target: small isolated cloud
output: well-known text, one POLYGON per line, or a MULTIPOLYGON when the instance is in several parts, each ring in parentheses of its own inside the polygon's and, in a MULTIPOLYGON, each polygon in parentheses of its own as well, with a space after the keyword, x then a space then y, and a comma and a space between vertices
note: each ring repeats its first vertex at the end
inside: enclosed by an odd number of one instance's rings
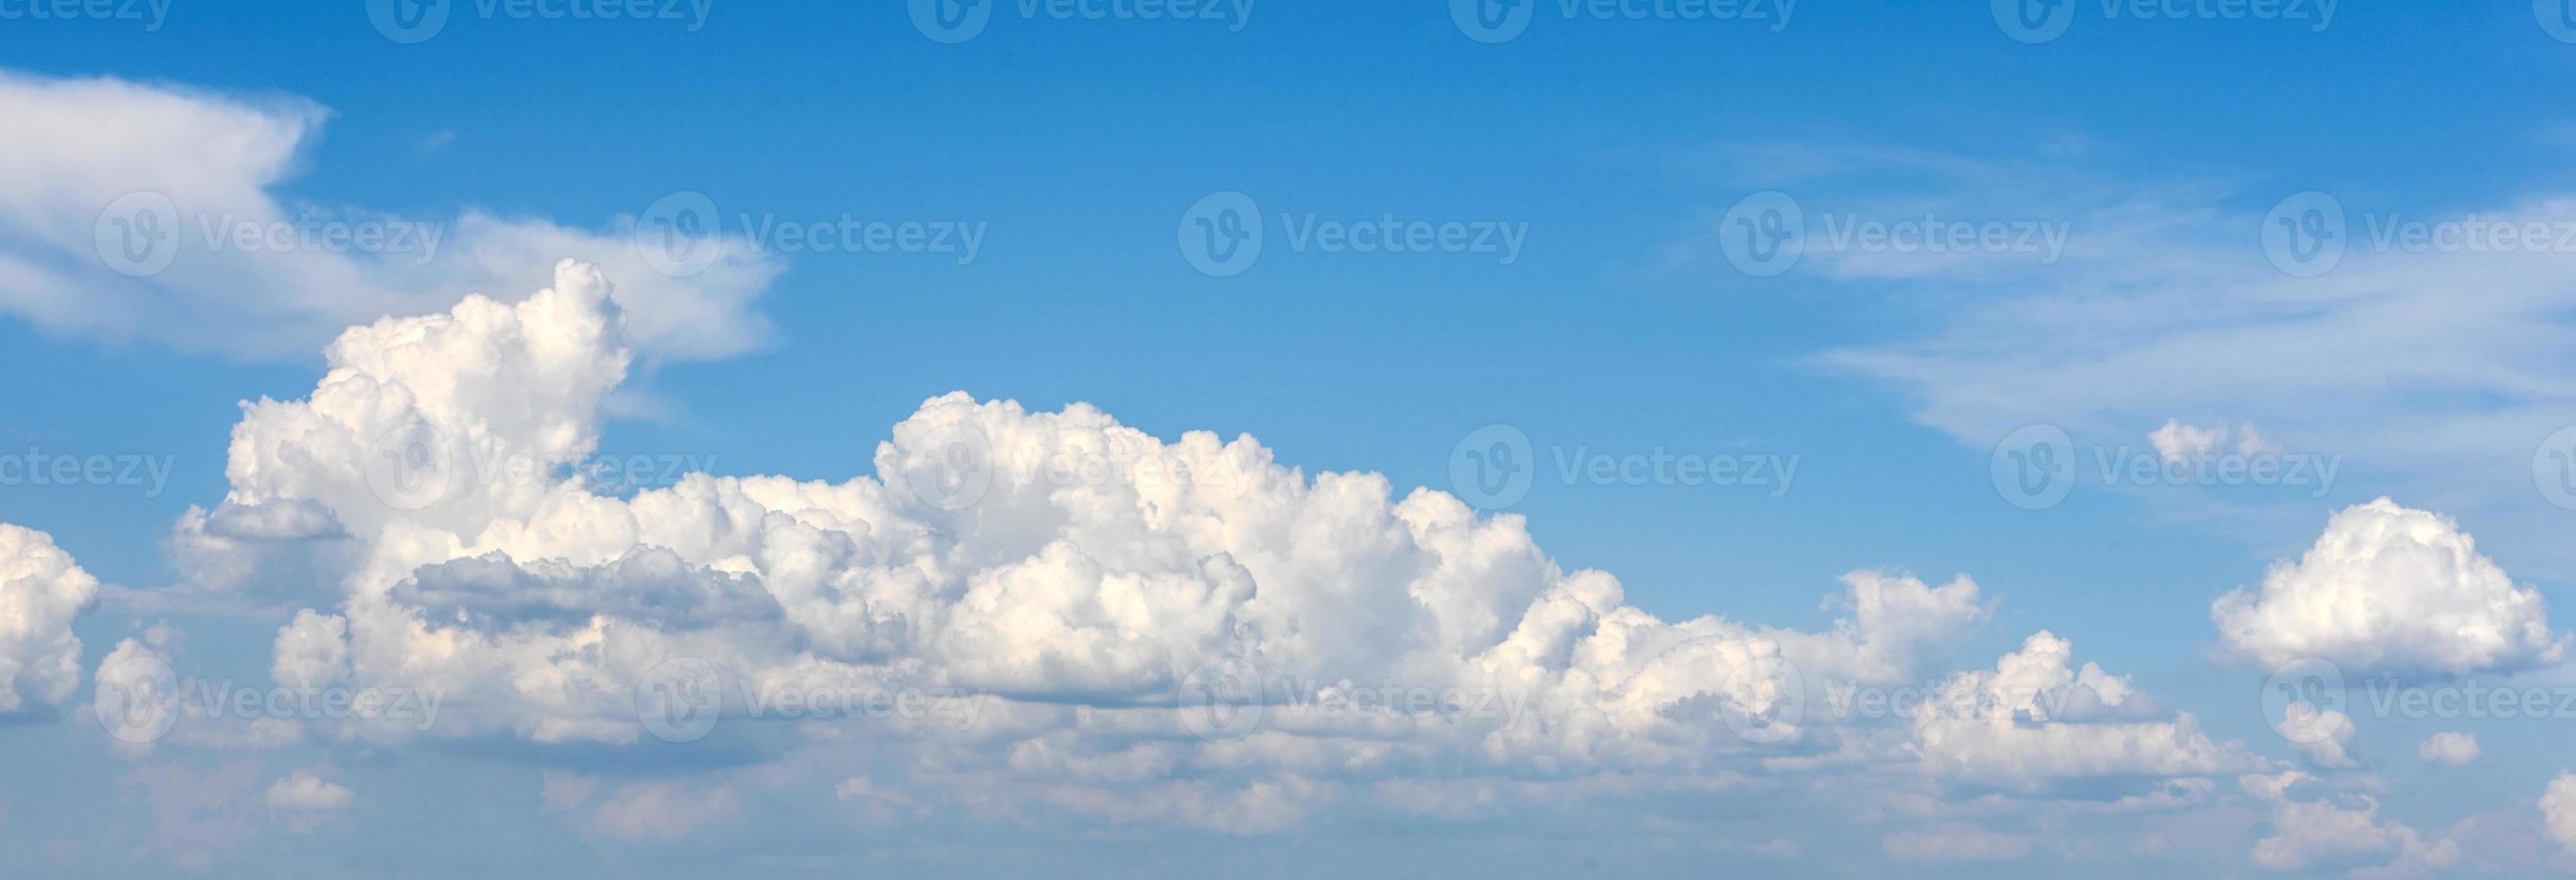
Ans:
POLYGON ((2204 428, 2185 424, 2177 420, 2169 420, 2166 424, 2149 435, 2150 441, 2162 460, 2169 462, 2185 461, 2215 453, 2227 440, 2230 431, 2226 425, 2204 428))
POLYGON ((2211 614, 2227 650, 2275 667, 2312 656, 2336 663, 2345 673, 2384 674, 2413 678, 2524 670, 2556 662, 2565 654, 2566 640, 2549 629, 2544 601, 2536 589, 2518 586, 2448 516, 2404 507, 2384 498, 2337 513, 2302 560, 2275 563, 2258 589, 2234 591, 2214 601, 2211 614))
POLYGON ((673 781, 656 780, 629 784, 619 788, 593 812, 585 828, 587 834, 624 843, 674 841, 731 818, 741 807, 732 788, 721 785, 701 787, 673 781))
POLYGON ((309 834, 327 819, 354 804, 356 795, 348 788, 322 777, 332 771, 327 765, 319 769, 298 768, 287 777, 277 780, 267 788, 264 797, 266 806, 277 819, 296 834, 309 834))
POLYGON ((2479 743, 2473 734, 2457 732, 2438 732, 2422 741, 2417 750, 2420 759, 2426 762, 2451 766, 2461 766, 2477 760, 2482 755, 2479 743))

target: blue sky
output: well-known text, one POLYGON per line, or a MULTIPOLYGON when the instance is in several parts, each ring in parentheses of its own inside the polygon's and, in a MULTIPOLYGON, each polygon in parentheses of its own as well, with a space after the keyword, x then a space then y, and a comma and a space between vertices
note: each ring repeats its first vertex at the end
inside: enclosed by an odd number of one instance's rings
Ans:
MULTIPOLYGON (((277 856, 312 876, 766 868, 1195 873, 1222 859, 1387 877, 1425 871, 1676 873, 1739 860, 1774 874, 2340 873, 2374 869, 2534 876, 2568 868, 2576 830, 2550 830, 2568 718, 2472 719, 2369 710, 2365 678, 2430 689, 2573 687, 2560 635, 2515 596, 2563 607, 2575 568, 2546 456, 2576 413, 2567 326, 2571 34, 2544 3, 2236 6, 2224 3, 2036 5, 2063 34, 2026 43, 1983 4, 1527 2, 1526 30, 1486 43, 1437 3, 1220 5, 1221 21, 1137 20, 1132 3, 992 4, 981 31, 943 43, 897 2, 821 10, 712 1, 632 21, 550 15, 590 5, 451 2, 433 33, 386 32, 365 7, 173 2, 97 17, 0 2, 0 66, 22 155, 0 200, 0 402, 0 455, 161 463, 168 483, 0 484, 0 521, 39 531, 104 585, 76 617, 78 689, 0 729, 22 760, 0 765, 0 845, 69 876, 169 865, 220 876, 265 874, 277 856), (537 515, 503 503, 418 514, 455 534, 454 558, 386 551, 408 519, 352 512, 284 471, 332 465, 293 415, 254 429, 237 401, 313 399, 340 327, 446 313, 470 292, 513 304, 553 284, 559 257, 603 262, 626 327, 622 383, 603 402, 523 374, 507 336, 450 367, 563 405, 578 440, 493 429, 576 459, 651 458, 650 496, 682 472, 842 483, 917 451, 889 427, 968 417, 923 402, 954 391, 1047 414, 1085 403, 1160 441, 1249 435, 1285 468, 1383 474, 1393 504, 1419 486, 1481 500, 1452 479, 1468 452, 1517 437, 1533 480, 1497 514, 1559 567, 1616 575, 1623 604, 1654 618, 1828 634, 1857 613, 1838 578, 1859 570, 1974 579, 1977 600, 1880 684, 1939 684, 1984 669, 2044 629, 2154 701, 2108 707, 2099 726, 2195 723, 2213 750, 2161 769, 1955 771, 1902 720, 1672 758, 1499 762, 1339 774, 997 733, 967 751, 998 761, 1030 742, 1157 765, 1153 773, 894 780, 932 760, 852 724, 837 752, 725 728, 708 741, 567 743, 478 686, 370 673, 369 594, 437 600, 435 563, 489 553, 588 570, 616 557, 558 530, 559 547, 478 529, 537 515), (301 609, 351 620, 352 685, 434 686, 476 715, 426 736, 309 728, 258 748, 183 733, 138 755, 102 733, 91 707, 124 638, 187 674, 268 685, 301 609), (447 236, 436 252, 180 252, 172 268, 128 278, 81 245, 120 208, 91 193, 171 193, 184 223, 265 215, 422 224, 447 236), (2275 732, 2267 676, 2309 655, 2348 674, 2346 761, 2275 732), (1584 479, 1577 456, 1656 456, 1796 464, 1779 487, 1584 479), (678 193, 709 206, 727 259, 711 272, 654 273, 635 233, 678 193), (1257 204, 1263 250, 1241 273, 1215 278, 1189 259, 1192 205, 1226 192, 1257 204), (275 548, 188 552, 190 510, 283 513, 311 501, 332 521, 275 548), (2025 426, 2049 427, 2074 463, 2064 500, 2028 509, 1998 487, 2025 426), (1357 253, 1302 230, 1386 221, 1487 231, 1499 246, 1357 253), (2105 462, 2254 461, 2304 469, 2281 486, 2103 477, 2105 462), (778 230, 849 223, 955 231, 961 247, 824 252, 778 230), (1099 807, 1178 792, 1294 804, 1242 825, 1099 807), (1746 272, 1742 219, 1794 205, 1802 258, 1746 272), (2331 265, 2288 256, 2265 233, 2325 204, 2347 247, 2331 265), (1962 225, 2005 237, 1958 253, 1913 252, 1842 232, 1962 225), (2544 228, 2548 245, 2406 244, 2408 223, 2440 233, 2544 228), (2368 815, 2359 843, 2302 837, 2306 805, 2368 815), (2268 600, 2251 636, 2214 623, 2212 602, 2238 588, 2268 600), (2481 755, 2455 767, 2417 756, 2434 732, 2473 732, 2481 755), (374 587, 338 551, 402 564, 374 587), (1700 789, 1632 784, 1647 772, 1730 781, 1700 789), (2382 610, 2358 621, 2299 617, 2340 602, 2382 610), (1559 839, 1523 850, 1487 841, 1536 828, 1559 839), (300 770, 322 780, 309 802, 277 793, 300 770), (2494 638, 2446 643, 2407 618, 2494 638), (835 795, 862 775, 896 796, 835 795)), ((835 653, 765 560, 749 570, 805 657, 868 668, 916 653, 955 683, 1051 706, 1136 702, 1111 671, 1004 687, 947 645, 835 653)), ((919 520, 954 565, 1005 567, 1025 509, 977 502, 868 521, 877 540, 919 520)), ((1384 516, 1322 530, 1286 574, 1405 594, 1353 549, 1407 528, 1384 516)), ((1312 676, 1371 649, 1416 676, 1425 650, 1378 620, 1342 654, 1270 645, 1259 658, 1312 676)), ((1065 512, 1061 536, 1116 569, 1135 548, 1065 512)), ((442 429, 527 415, 463 398, 419 416, 442 429)), ((678 549, 693 583, 721 584, 727 552, 678 549)), ((977 409, 978 438, 1018 431, 1022 416, 977 409)))

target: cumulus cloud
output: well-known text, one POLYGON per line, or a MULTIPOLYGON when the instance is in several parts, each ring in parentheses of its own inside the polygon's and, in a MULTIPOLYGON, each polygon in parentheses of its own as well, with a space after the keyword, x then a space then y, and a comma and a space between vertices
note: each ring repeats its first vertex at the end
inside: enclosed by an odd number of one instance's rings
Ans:
POLYGON ((2484 671, 2518 671, 2556 662, 2565 655, 2567 640, 2549 629, 2544 601, 2536 589, 2517 586, 2450 518, 2381 499, 2338 512, 2301 560, 2275 563, 2257 590, 2238 589, 2214 601, 2211 612, 2226 649, 2274 667, 2310 656, 2332 661, 2348 672, 2413 677, 2464 675, 2484 671))
POLYGON ((0 71, 0 142, 10 143, 13 172, 0 188, 0 308, 57 332, 253 358, 301 356, 345 327, 383 317, 437 314, 476 290, 516 293, 543 281, 553 261, 570 254, 616 269, 626 281, 619 302, 631 310, 630 338, 650 356, 689 359, 734 354, 760 342, 768 325, 751 304, 781 267, 733 237, 706 240, 719 257, 699 271, 656 272, 636 245, 631 217, 596 232, 470 210, 451 216, 404 217, 294 201, 274 192, 294 172, 329 114, 320 106, 295 98, 234 96, 106 78, 54 79, 0 71))
POLYGON ((2315 793, 2315 778, 2296 770, 2266 775, 2257 773, 2240 778, 2241 788, 2269 808, 2270 834, 2256 841, 2249 857, 2256 866, 2279 871, 2299 871, 2323 864, 2367 864, 2372 874, 2387 876, 2408 876, 2446 868, 2459 863, 2462 854, 2457 842, 2447 838, 2431 840, 2405 823, 2381 817, 2377 800, 2371 796, 2315 793))
POLYGON ((318 770, 311 768, 298 768, 288 776, 275 781, 265 790, 264 802, 273 815, 296 834, 309 834, 331 816, 355 804, 355 794, 348 788, 323 777, 331 772, 327 765, 318 770))
POLYGON ((2562 772, 2547 787, 2539 801, 2538 806, 2547 836, 2572 854, 2576 854, 2576 773, 2562 772))
POLYGON ((2461 766, 2477 760, 2482 755, 2479 743, 2473 734, 2446 731, 2436 733, 2419 743, 2418 752, 2419 758, 2425 762, 2452 766, 2461 766))
POLYGON ((100 585, 85 571, 45 533, 0 522, 0 716, 20 714, 65 703, 77 693, 81 680, 81 643, 72 630, 72 621, 93 606, 100 585))
POLYGON ((1928 772, 1980 784, 2038 788, 2056 779, 2092 777, 2196 777, 2238 772, 2251 767, 2251 758, 2235 743, 2219 744, 2209 739, 2189 712, 2164 715, 2123 676, 2112 676, 2093 663, 2071 668, 2072 643, 2044 630, 2029 637, 2019 650, 2000 657, 1994 669, 1965 671, 1946 682, 1935 697, 1914 708, 1913 745, 1928 772))
MULTIPOLYGON (((971 703, 969 737, 929 737, 951 719, 901 716, 874 730, 934 755, 962 800, 1037 802, 1110 821, 1179 821, 1234 831, 1273 830, 1352 790, 1326 776, 1595 775, 1624 786, 1725 779, 1730 757, 1865 746, 1801 711, 1818 681, 1901 682, 1983 622, 1992 610, 1967 577, 1935 585, 1898 571, 1847 575, 1832 626, 1810 632, 1707 616, 1673 622, 1629 606, 1609 573, 1562 570, 1535 545, 1518 516, 1482 516, 1440 491, 1397 492, 1376 473, 1309 473, 1279 465, 1254 439, 1193 432, 1167 443, 1081 403, 1053 413, 953 394, 929 400, 875 449, 875 476, 832 482, 696 474, 622 498, 597 492, 564 467, 596 448, 603 404, 632 362, 622 299, 597 267, 564 261, 549 288, 512 303, 470 296, 447 312, 353 327, 326 350, 328 373, 306 400, 250 402, 231 439, 228 495, 203 530, 290 539, 343 534, 356 548, 328 603, 302 610, 279 633, 271 672, 281 683, 424 688, 454 697, 432 727, 349 718, 334 735, 370 738, 515 736, 539 743, 633 743, 652 732, 637 699, 668 692, 672 670, 707 670, 716 711, 739 715, 764 694, 947 689, 971 703), (1221 678, 1256 704, 1248 729, 1209 729, 1188 703, 1221 678)), ((594 831, 612 839, 655 835, 674 792, 639 788, 595 809, 594 831)), ((2186 726, 2098 727, 2190 750, 2211 748, 2186 726)), ((2200 770, 2191 755, 2161 762, 2089 761, 2070 772, 2200 770)), ((2089 699, 2133 707, 2144 699, 2088 665, 2089 699)), ((909 780, 880 777, 871 802, 909 780)))

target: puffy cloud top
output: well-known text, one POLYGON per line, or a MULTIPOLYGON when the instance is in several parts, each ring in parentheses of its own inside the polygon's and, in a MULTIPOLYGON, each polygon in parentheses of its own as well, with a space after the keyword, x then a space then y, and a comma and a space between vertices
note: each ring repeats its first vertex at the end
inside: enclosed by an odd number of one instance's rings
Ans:
POLYGON ((2542 598, 2534 588, 2517 587, 2501 568, 2477 551, 2474 540, 2445 515, 2403 507, 2384 497, 2337 513, 2301 560, 2274 564, 2257 591, 2236 590, 2214 601, 2211 614, 2227 650, 2275 666, 2310 656, 2329 660, 2352 672, 2422 677, 2526 669, 2558 661, 2565 654, 2566 639, 2550 631, 2542 598))
POLYGON ((81 642, 72 632, 71 622, 91 605, 100 585, 45 533, 0 522, 0 714, 15 714, 65 702, 76 694, 83 678, 80 664, 81 642))

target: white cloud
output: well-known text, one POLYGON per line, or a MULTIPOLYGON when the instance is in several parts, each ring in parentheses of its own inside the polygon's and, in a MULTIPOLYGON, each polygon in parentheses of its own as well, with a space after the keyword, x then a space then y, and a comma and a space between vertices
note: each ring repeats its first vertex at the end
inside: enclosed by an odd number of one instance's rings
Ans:
POLYGON ((0 717, 64 703, 77 693, 82 675, 80 663, 81 643, 72 630, 72 621, 91 607, 100 585, 45 533, 0 522, 0 717))
POLYGON ((2548 786, 2539 800, 2538 806, 2547 836, 2572 854, 2576 854, 2576 775, 2562 771, 2548 786))
POLYGON ((2001 657, 1992 671, 1978 670, 1958 674, 1915 710, 1914 745, 1927 772, 1977 783, 2035 788, 2052 780, 2071 777, 2202 776, 2239 772, 2251 766, 2251 759, 2237 743, 2217 744, 2200 731, 2195 717, 2183 712, 2161 721, 2147 696, 2134 690, 2126 677, 2109 675, 2092 663, 2071 669, 2072 644, 2044 630, 2029 637, 2020 650, 2001 657))
POLYGON ((631 338, 649 356, 684 359, 718 357, 759 343, 768 325, 751 304, 781 268, 734 238, 708 242, 724 254, 701 272, 674 276, 655 272, 636 247, 629 218, 596 232, 469 210, 453 216, 401 217, 290 200, 273 191, 295 171, 328 113, 299 99, 238 97, 110 79, 53 79, 0 72, 0 142, 10 143, 13 172, 0 188, 0 312, 13 312, 56 332, 254 358, 300 356, 348 326, 385 317, 436 314, 476 291, 515 293, 542 281, 555 260, 570 254, 614 268, 625 282, 618 301, 631 312, 631 338), (244 228, 289 233, 244 244, 227 232, 244 228), (103 252, 130 245, 150 259, 130 264, 103 252), (349 231, 343 240, 301 236, 300 228, 349 231), (356 244, 361 230, 394 231, 379 244, 356 244), (117 227, 149 213, 148 227, 117 227), (135 214, 143 203, 167 206, 135 214))
POLYGON ((584 827, 587 834, 623 843, 676 841, 730 818, 740 810, 740 802, 730 786, 699 787, 672 781, 656 780, 632 783, 619 788, 594 810, 584 827))
POLYGON ((2186 425, 2177 420, 2168 420, 2163 426, 2149 435, 2150 441, 2162 460, 2169 462, 2185 461, 2214 453, 2227 441, 2230 430, 2224 423, 2208 428, 2186 425))
POLYGON ((2285 717, 2274 723, 2275 731, 2306 755, 2311 763, 2320 768, 2339 769, 2358 767, 2360 763, 2349 750, 2358 730, 2348 715, 2338 710, 2314 706, 2305 702, 2292 702, 2285 707, 2285 717))
MULTIPOLYGON (((1712 761, 1757 750, 1837 747, 1798 712, 1818 681, 1899 682, 1988 617, 1976 584, 1963 577, 1937 586, 1894 572, 1847 575, 1839 622, 1814 633, 1706 617, 1669 622, 1627 605, 1610 574, 1558 569, 1514 516, 1481 517, 1449 495, 1420 489, 1397 498, 1383 476, 1281 468, 1254 440, 1193 433, 1166 443, 1080 403, 1053 414, 953 394, 928 401, 876 449, 876 473, 837 483, 697 475, 625 498, 600 495, 550 465, 585 457, 597 444, 601 407, 630 362, 613 288, 595 267, 564 262, 552 287, 511 305, 471 296, 447 313, 354 327, 328 349, 328 374, 308 400, 249 403, 233 435, 224 516, 299 537, 325 521, 359 546, 332 603, 300 612, 279 633, 272 673, 281 682, 432 689, 457 696, 431 727, 352 718, 336 735, 384 739, 502 733, 539 742, 633 742, 644 735, 635 697, 668 658, 695 658, 722 672, 725 709, 739 717, 747 692, 940 687, 973 690, 974 738, 959 742, 939 718, 896 718, 876 730, 935 753, 959 775, 1009 774, 982 789, 1121 822, 1165 815, 1233 830, 1271 829, 1343 789, 1298 779, 1365 766, 1392 777, 1484 771, 1565 776, 1663 769, 1680 785, 1723 773, 1712 761), (1194 673, 1245 669, 1266 702, 1250 736, 1186 737, 1194 673), (1459 696, 1451 713, 1337 713, 1328 707, 1411 693, 1459 696)), ((671 793, 637 790, 597 830, 619 840, 659 825, 642 818, 671 793)), ((2088 683, 2127 693, 2088 668, 2088 683)))
POLYGON ((2479 743, 2473 734, 2446 731, 2436 733, 2422 741, 2418 748, 2419 758, 2427 762, 2451 766, 2461 766, 2477 760, 2481 755, 2479 743))
POLYGON ((2381 859, 2370 873, 2387 876, 2411 876, 2449 867, 2461 861, 2459 844, 2447 838, 2430 841, 2406 823, 2380 817, 2378 800, 2367 795, 2329 796, 2309 801, 2293 790, 2314 788, 2314 779, 2296 770, 2277 774, 2244 776, 2239 780, 2246 793, 2269 806, 2270 833, 2256 842, 2249 857, 2256 866, 2278 871, 2300 871, 2322 864, 2381 859))
POLYGON ((332 815, 349 808, 357 799, 351 789, 322 777, 331 772, 327 765, 319 769, 298 768, 288 776, 275 781, 265 790, 264 801, 269 810, 295 834, 309 834, 332 815))
POLYGON ((2349 673, 2427 676, 2522 670, 2557 661, 2564 655, 2567 641, 2549 630, 2544 602, 2536 590, 2515 585, 2448 516, 2402 507, 2384 498, 2337 513, 2300 561, 2275 563, 2257 591, 2236 590, 2214 601, 2211 613, 2226 649, 2276 667, 2309 656, 2332 661, 2349 673))

